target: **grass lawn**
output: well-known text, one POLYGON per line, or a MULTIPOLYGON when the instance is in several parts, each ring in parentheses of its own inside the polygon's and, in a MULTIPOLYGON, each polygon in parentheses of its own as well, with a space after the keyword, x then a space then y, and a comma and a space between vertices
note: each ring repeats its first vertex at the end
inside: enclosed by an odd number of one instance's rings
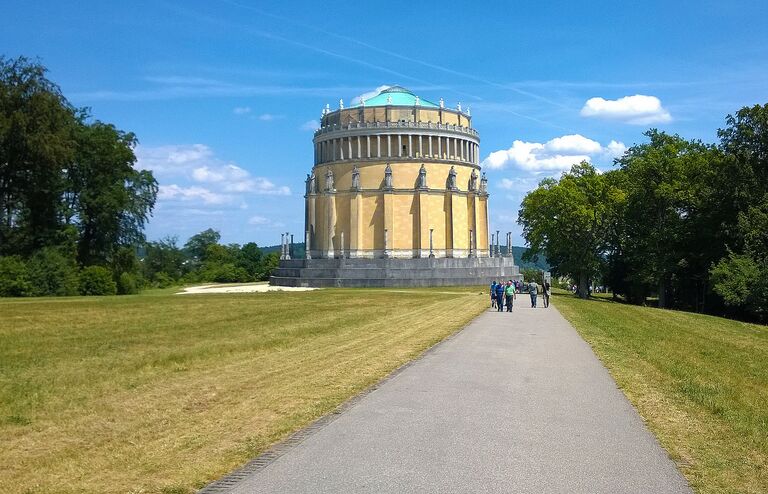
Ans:
POLYGON ((702 315, 614 303, 604 299, 580 300, 570 295, 556 295, 552 302, 576 328, 608 368, 620 387, 635 406, 697 492, 706 493, 768 493, 768 327, 702 315))
POLYGON ((240 465, 278 440, 324 414, 468 323, 486 307, 485 289, 405 290, 352 290, 330 289, 312 292, 240 294, 173 295, 171 291, 156 291, 137 296, 0 300, 0 493, 90 492, 176 493, 192 491, 240 465))

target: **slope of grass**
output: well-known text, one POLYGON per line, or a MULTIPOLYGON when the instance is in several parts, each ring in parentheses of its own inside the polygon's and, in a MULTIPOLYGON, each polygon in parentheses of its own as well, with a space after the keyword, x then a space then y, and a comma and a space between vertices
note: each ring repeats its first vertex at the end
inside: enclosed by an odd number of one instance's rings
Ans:
POLYGON ((440 290, 326 290, 311 292, 177 296, 164 291, 138 296, 91 298, 0 300, 0 493, 41 492, 188 492, 229 471, 283 437, 329 411, 461 327, 482 311, 488 301, 476 289, 440 290))
POLYGON ((703 493, 768 493, 768 328, 716 317, 620 304, 604 300, 580 300, 570 295, 556 295, 553 303, 592 347, 675 461, 696 491, 703 493))

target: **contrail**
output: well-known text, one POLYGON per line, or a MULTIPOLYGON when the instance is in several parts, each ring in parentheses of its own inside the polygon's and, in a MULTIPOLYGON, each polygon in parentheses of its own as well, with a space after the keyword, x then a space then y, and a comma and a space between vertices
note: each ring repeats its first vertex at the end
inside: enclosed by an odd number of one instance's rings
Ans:
POLYGON ((531 92, 520 89, 514 86, 495 82, 481 77, 466 73, 387 50, 350 37, 310 25, 298 22, 294 20, 230 0, 219 0, 220 2, 229 4, 244 9, 253 11, 263 15, 318 32, 367 48, 371 50, 403 60, 422 65, 426 67, 461 77, 467 78, 484 84, 499 88, 513 91, 525 96, 542 101, 554 106, 561 108, 570 109, 567 106, 531 92))

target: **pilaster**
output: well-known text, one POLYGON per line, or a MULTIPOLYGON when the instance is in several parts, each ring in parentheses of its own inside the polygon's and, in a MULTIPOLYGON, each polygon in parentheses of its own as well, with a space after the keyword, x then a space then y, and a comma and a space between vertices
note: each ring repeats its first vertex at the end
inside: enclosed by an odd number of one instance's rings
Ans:
POLYGON ((326 224, 327 226, 327 243, 324 257, 331 259, 335 257, 334 245, 336 225, 336 204, 334 192, 328 192, 325 194, 327 218, 326 224))
POLYGON ((350 228, 349 251, 349 258, 355 258, 362 257, 363 239, 363 227, 362 194, 358 191, 351 197, 350 214, 350 228))

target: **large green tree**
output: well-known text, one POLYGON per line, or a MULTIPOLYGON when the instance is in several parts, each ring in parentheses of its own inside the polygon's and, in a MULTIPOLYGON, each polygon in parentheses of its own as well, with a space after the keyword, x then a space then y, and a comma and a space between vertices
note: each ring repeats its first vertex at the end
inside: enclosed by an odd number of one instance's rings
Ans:
POLYGON ((36 249, 58 243, 62 227, 63 204, 61 199, 67 185, 62 171, 72 163, 76 148, 75 134, 78 123, 78 113, 65 99, 58 86, 46 78, 46 69, 39 63, 23 57, 12 59, 0 58, 0 255, 17 254, 27 255, 36 249))
POLYGON ((90 124, 83 123, 78 127, 76 156, 72 164, 65 172, 68 180, 67 209, 67 221, 75 221, 79 229, 78 256, 79 262, 84 265, 106 263, 120 246, 141 244, 144 240, 143 229, 153 208, 158 190, 157 182, 149 171, 134 169, 136 159, 133 150, 137 142, 134 134, 119 131, 112 125, 97 121, 90 124))
POLYGON ((707 230, 697 230, 702 220, 707 219, 706 206, 712 192, 710 182, 713 162, 718 161, 718 153, 714 147, 651 129, 645 134, 649 142, 633 146, 617 161, 622 174, 622 184, 627 194, 627 201, 622 220, 622 230, 619 238, 628 291, 641 302, 652 291, 658 295, 660 308, 671 305, 669 295, 672 287, 680 284, 681 279, 690 280, 692 273, 705 280, 710 255, 706 255, 713 246, 711 238, 701 238, 707 230))
POLYGON ((523 258, 529 258, 541 252, 545 252, 554 274, 571 277, 577 282, 579 297, 587 297, 589 284, 603 266, 617 215, 624 200, 623 191, 617 186, 611 173, 601 174, 589 163, 583 162, 574 166, 558 180, 549 178, 542 181, 538 188, 528 194, 522 202, 518 221, 523 227, 523 234, 530 247, 523 258))
POLYGON ((27 258, 43 247, 61 247, 68 253, 75 244, 79 265, 108 264, 113 254, 120 246, 135 245, 143 242, 143 228, 153 208, 158 189, 156 181, 150 172, 133 168, 136 160, 133 150, 137 141, 134 135, 98 121, 90 122, 86 109, 76 109, 65 99, 58 86, 46 78, 46 70, 40 63, 26 58, 8 59, 0 57, 0 255, 20 255, 27 258))

